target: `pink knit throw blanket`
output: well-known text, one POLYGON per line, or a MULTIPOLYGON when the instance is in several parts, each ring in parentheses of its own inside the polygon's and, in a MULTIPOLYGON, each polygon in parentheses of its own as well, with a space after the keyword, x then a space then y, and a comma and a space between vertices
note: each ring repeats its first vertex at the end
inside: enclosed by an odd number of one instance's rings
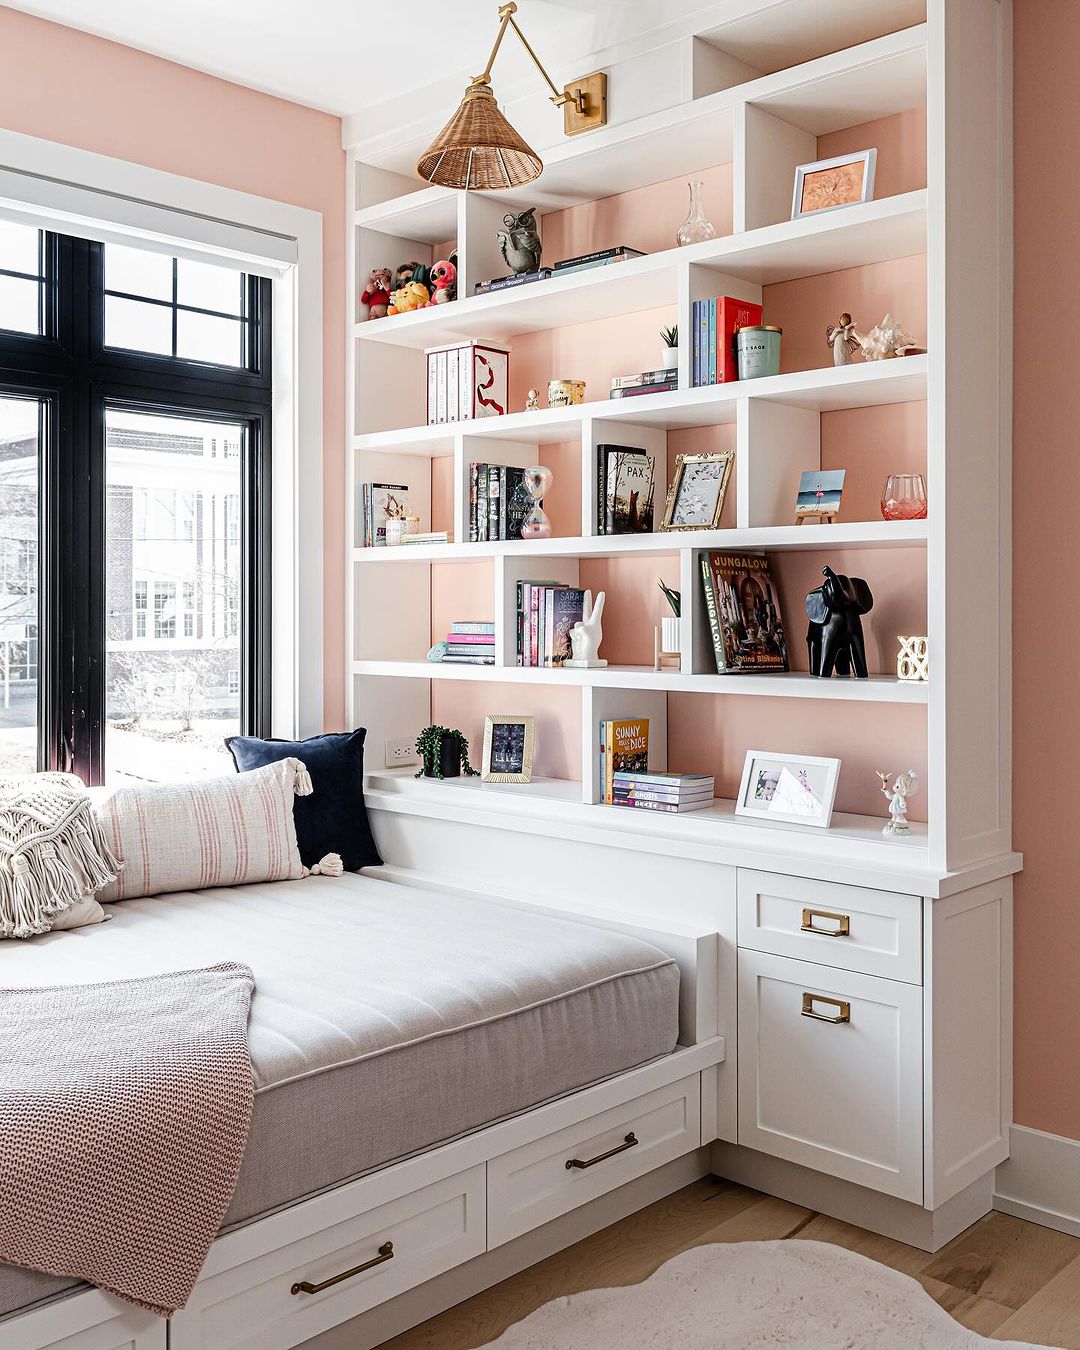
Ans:
POLYGON ((0 990, 0 1261, 54 1274, 76 1276, 165 1317, 185 1304, 231 1200, 246 1142, 254 1097, 245 1029, 254 981, 247 967, 229 962, 207 968, 92 985, 0 990))

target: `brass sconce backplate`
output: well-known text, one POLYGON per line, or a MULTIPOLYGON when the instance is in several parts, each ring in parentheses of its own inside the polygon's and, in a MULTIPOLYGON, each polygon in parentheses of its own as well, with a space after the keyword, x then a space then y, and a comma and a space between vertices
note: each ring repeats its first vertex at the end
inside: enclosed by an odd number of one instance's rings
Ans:
POLYGON ((563 105, 564 121, 564 133, 569 136, 596 129, 605 125, 607 121, 607 76, 605 72, 596 72, 566 84, 565 92, 574 96, 563 105), (580 110, 579 94, 584 95, 584 111, 580 110))

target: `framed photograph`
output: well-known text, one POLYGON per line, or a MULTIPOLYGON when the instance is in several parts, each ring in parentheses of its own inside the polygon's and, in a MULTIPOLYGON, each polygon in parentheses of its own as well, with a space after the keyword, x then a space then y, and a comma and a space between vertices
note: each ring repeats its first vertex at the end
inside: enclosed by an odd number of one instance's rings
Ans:
POLYGON ((670 531, 718 528, 735 455, 733 449, 724 451, 677 455, 661 527, 661 531, 670 531))
POLYGON ((531 783, 534 753, 534 736, 535 720, 533 716, 518 716, 488 715, 485 720, 482 768, 482 781, 486 783, 531 783))
POLYGON ((872 201, 876 163, 876 148, 796 167, 793 198, 792 219, 866 202, 872 201))
POLYGON ((827 828, 830 822, 841 763, 839 759, 789 755, 752 750, 747 752, 735 810, 736 814, 770 821, 827 828))
POLYGON ((833 516, 839 513, 846 470, 812 470, 801 473, 796 503, 796 514, 810 516, 819 514, 833 516))

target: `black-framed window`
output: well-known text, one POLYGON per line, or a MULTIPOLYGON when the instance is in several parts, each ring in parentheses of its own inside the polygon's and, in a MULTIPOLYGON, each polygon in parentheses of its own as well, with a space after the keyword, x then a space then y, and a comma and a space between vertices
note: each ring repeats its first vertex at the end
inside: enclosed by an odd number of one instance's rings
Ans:
POLYGON ((37 766, 70 770, 92 782, 210 773, 224 766, 222 741, 229 732, 266 733, 269 703, 270 418, 271 408, 271 282, 224 267, 0 224, 0 773, 37 766), (33 318, 27 287, 36 287, 33 318))

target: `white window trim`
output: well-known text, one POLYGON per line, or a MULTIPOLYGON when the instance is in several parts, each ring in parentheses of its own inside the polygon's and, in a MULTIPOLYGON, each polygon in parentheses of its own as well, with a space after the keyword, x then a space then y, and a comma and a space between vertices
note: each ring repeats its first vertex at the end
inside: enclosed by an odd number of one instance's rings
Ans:
POLYGON ((272 735, 289 738, 314 734, 323 729, 323 315, 322 214, 313 211, 18 133, 0 130, 0 214, 46 228, 107 241, 142 243, 181 256, 204 258, 211 253, 219 260, 273 278, 272 579, 272 735))

